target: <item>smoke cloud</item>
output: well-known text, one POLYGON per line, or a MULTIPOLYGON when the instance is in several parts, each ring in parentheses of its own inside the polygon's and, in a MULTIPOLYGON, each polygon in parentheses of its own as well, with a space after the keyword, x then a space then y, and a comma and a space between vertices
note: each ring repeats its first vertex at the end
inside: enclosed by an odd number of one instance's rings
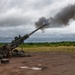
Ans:
POLYGON ((52 27, 61 27, 69 25, 70 21, 75 19, 75 4, 72 5, 69 5, 62 9, 61 10, 60 12, 59 12, 53 17, 48 18, 48 19, 44 17, 42 17, 38 20, 39 21, 35 23, 36 28, 37 28, 44 24, 45 22, 47 26, 46 26, 42 29, 52 27))

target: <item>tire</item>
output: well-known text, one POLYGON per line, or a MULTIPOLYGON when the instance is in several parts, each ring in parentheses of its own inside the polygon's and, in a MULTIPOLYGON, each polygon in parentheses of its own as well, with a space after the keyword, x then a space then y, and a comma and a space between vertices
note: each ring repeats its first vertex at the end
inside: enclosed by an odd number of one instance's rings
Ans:
POLYGON ((28 55, 28 57, 31 57, 31 55, 28 55))
POLYGON ((26 53, 22 50, 20 50, 19 52, 20 54, 24 54, 26 53))
POLYGON ((19 51, 15 49, 15 50, 12 51, 17 54, 18 52, 19 51))
POLYGON ((27 57, 31 57, 32 56, 28 54, 27 57))
POLYGON ((13 50, 12 52, 12 56, 15 57, 17 57, 18 53, 18 50, 13 50))
POLYGON ((25 57, 25 52, 22 50, 21 49, 18 53, 18 57, 25 57))
POLYGON ((5 64, 9 63, 9 59, 1 59, 1 63, 5 64))

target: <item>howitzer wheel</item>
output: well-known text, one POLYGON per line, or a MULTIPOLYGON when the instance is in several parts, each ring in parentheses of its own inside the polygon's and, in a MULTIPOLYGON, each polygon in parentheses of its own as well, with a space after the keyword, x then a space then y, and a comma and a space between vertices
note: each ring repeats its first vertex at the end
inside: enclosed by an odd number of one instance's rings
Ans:
POLYGON ((12 51, 17 54, 18 52, 18 50, 16 49, 12 51))
POLYGON ((1 63, 5 64, 9 63, 9 59, 1 59, 1 63))
POLYGON ((19 52, 20 54, 24 54, 26 53, 22 50, 20 50, 19 52))

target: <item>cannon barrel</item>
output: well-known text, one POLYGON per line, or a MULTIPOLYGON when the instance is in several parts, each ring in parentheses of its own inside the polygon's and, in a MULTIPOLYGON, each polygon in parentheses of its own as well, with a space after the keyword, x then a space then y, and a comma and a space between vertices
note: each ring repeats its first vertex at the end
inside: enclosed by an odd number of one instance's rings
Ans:
POLYGON ((35 30, 28 34, 29 36, 36 32, 37 31, 47 25, 45 24, 41 26, 35 30))

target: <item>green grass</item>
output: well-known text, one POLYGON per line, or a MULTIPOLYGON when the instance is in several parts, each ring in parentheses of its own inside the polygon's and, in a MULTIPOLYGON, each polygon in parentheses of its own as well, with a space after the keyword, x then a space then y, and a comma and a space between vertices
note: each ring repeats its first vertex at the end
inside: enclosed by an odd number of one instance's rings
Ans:
MULTIPOLYGON (((27 47, 25 48, 24 46, 23 50, 26 52, 60 52, 71 53, 75 53, 75 47, 73 46, 59 46, 57 47, 27 47)), ((21 48, 20 47, 16 48, 20 50, 21 48)))

